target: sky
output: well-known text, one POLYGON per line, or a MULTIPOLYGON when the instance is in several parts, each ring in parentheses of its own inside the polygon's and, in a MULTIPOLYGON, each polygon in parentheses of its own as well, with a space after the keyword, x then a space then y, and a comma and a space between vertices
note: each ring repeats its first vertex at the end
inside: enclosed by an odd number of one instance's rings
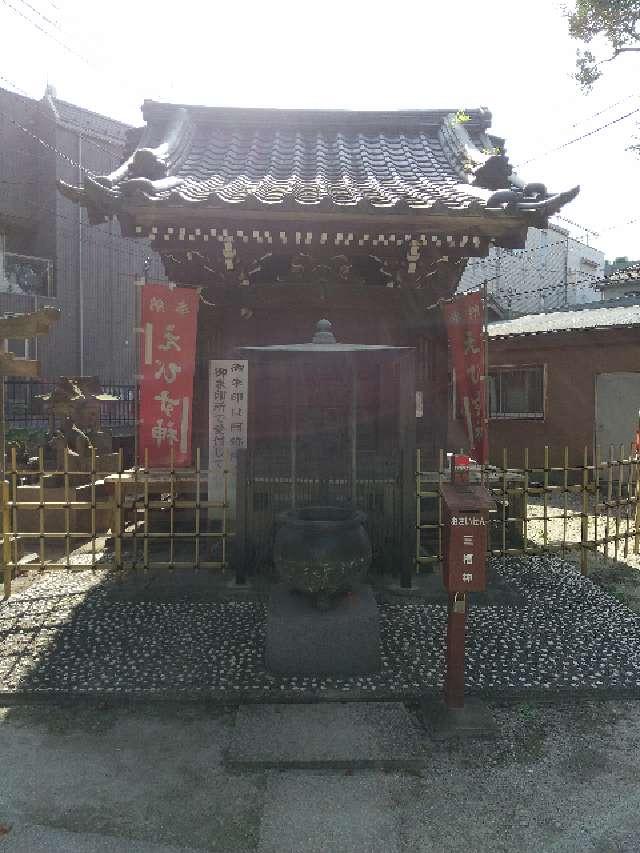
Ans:
POLYGON ((378 0, 325 0, 321 3, 289 2, 254 2, 111 0, 0 0, 0 85, 40 98, 48 82, 56 88, 58 97, 138 126, 142 123, 140 107, 144 99, 208 105, 365 109, 489 108, 493 116, 493 133, 506 139, 507 153, 523 179, 544 182, 552 192, 580 185, 580 196, 562 212, 580 227, 558 222, 578 237, 603 250, 609 260, 620 255, 640 259, 640 154, 627 150, 635 137, 640 143, 640 54, 630 54, 604 66, 606 76, 585 96, 573 78, 577 43, 569 38, 561 0, 460 0, 389 3, 378 0), (637 109, 637 113, 589 137, 550 154, 552 149, 637 109))

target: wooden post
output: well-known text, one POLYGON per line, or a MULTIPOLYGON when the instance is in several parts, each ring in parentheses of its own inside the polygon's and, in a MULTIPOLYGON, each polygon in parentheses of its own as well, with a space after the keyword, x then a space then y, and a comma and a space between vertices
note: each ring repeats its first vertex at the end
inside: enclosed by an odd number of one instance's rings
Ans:
POLYGON ((633 550, 636 555, 639 553, 640 549, 640 462, 638 459, 638 452, 636 448, 636 456, 634 466, 635 470, 634 474, 635 478, 635 488, 634 492, 636 505, 635 506, 635 520, 634 543, 633 550))
POLYGON ((464 707, 464 683, 466 595, 462 593, 450 593, 448 603, 447 642, 447 656, 445 686, 444 692, 446 705, 450 709, 459 709, 464 707))
MULTIPOLYGON (((502 483, 502 554, 503 560, 506 555, 507 545, 507 532, 508 516, 507 512, 509 495, 508 494, 508 487, 507 476, 508 464, 507 447, 503 448, 503 463, 502 468, 503 472, 502 483)), ((488 536, 489 548, 491 551, 491 540, 490 531, 488 531, 488 536)))
POLYGON ((357 418, 358 396, 358 377, 356 361, 353 358, 351 367, 352 381, 351 408, 351 416, 350 420, 351 432, 351 459, 352 501, 355 507, 357 503, 357 418))
POLYGON ((97 532, 96 509, 96 485, 97 473, 96 448, 92 445, 90 450, 91 470, 91 507, 90 511, 91 525, 91 568, 95 571, 96 561, 96 540, 97 532))
POLYGON ((148 573, 149 567, 149 478, 149 471, 148 448, 144 448, 144 499, 143 506, 144 512, 143 531, 144 535, 143 544, 143 570, 148 573))
POLYGON ((568 481, 569 459, 569 447, 565 445, 563 459, 563 536, 561 550, 562 555, 564 556, 566 550, 567 534, 568 512, 568 481))
POLYGON ((529 496, 529 450, 526 446, 524 449, 524 482, 523 486, 524 498, 523 540, 523 546, 524 554, 527 555, 528 545, 528 534, 529 512, 528 504, 529 496))
POLYGON ((146 275, 134 279, 135 304, 134 333, 133 338, 135 342, 134 351, 134 356, 135 370, 134 374, 136 382, 134 393, 134 465, 137 469, 140 463, 139 456, 140 451, 139 444, 139 425, 140 413, 139 404, 140 360, 141 348, 144 344, 143 341, 142 330, 140 326, 142 310, 142 289, 146 283, 146 275))
POLYGON ((122 551, 122 483, 121 479, 122 473, 122 448, 119 453, 118 476, 114 483, 114 503, 113 522, 114 550, 115 566, 116 570, 122 570, 123 566, 122 551))
POLYGON ((11 532, 9 498, 9 483, 4 479, 0 482, 1 494, 1 512, 2 534, 2 555, 4 587, 4 597, 9 598, 11 594, 12 578, 11 553, 11 532))
MULTIPOLYGON (((295 510, 297 499, 296 491, 297 469, 297 364, 294 364, 291 388, 291 408, 290 412, 291 424, 290 446, 291 462, 291 508, 295 510)), ((240 472, 238 467, 237 479, 239 483, 240 477, 240 472)))
POLYGON ((588 447, 585 445, 583 460, 582 495, 581 541, 581 574, 588 575, 588 552, 587 548, 588 538, 588 494, 587 490, 588 486, 588 447))
POLYGON ((548 521, 549 517, 548 512, 549 476, 549 446, 544 446, 544 466, 543 485, 544 489, 543 498, 543 547, 546 552, 548 545, 548 521))
POLYGON ((416 573, 420 573, 421 538, 421 451, 419 447, 416 450, 416 558, 416 573))
POLYGON ((402 588, 411 588, 416 558, 414 551, 416 546, 415 527, 417 520, 415 516, 416 508, 415 493, 415 451, 416 447, 415 434, 415 356, 412 350, 409 356, 404 356, 398 365, 397 378, 400 392, 399 396, 400 402, 396 428, 399 432, 398 440, 400 445, 400 472, 401 552, 400 583, 402 588))
POLYGON ((200 447, 197 446, 195 460, 195 478, 196 482, 195 499, 195 555, 194 569, 198 571, 200 567, 200 536, 201 532, 200 528, 201 500, 201 454, 200 447))
POLYGON ((236 516, 236 531, 233 560, 235 564, 235 581, 237 585, 245 585, 247 580, 246 571, 247 549, 247 491, 248 473, 247 458, 249 451, 245 449, 239 449, 237 456, 237 486, 236 497, 237 501, 236 516))
POLYGON ((227 566, 227 549, 228 527, 229 493, 229 476, 231 463, 229 450, 225 449, 224 458, 223 483, 223 501, 222 524, 222 556, 223 572, 227 566))
MULTIPOLYGON (((0 482, 4 482, 6 466, 6 431, 5 408, 5 377, 0 372, 0 482)), ((0 340, 0 347, 2 344, 2 340, 0 340)))
POLYGON ((484 413, 484 420, 485 444, 487 448, 487 458, 483 460, 481 467, 481 484, 485 486, 487 485, 486 481, 487 467, 489 463, 489 422, 490 410, 489 387, 489 353, 488 330, 488 283, 486 278, 483 283, 483 306, 484 310, 483 321, 484 340, 483 344, 484 354, 484 369, 482 378, 485 410, 484 413))

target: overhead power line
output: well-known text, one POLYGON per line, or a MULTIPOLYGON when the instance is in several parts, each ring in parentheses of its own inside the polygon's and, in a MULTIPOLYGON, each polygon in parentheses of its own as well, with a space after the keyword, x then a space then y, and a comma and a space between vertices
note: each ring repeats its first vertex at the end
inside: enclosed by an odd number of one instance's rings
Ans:
POLYGON ((640 106, 633 110, 595 129, 585 133, 577 137, 548 150, 529 159, 516 164, 516 169, 548 156, 583 140, 595 135, 608 128, 640 112, 640 106))
POLYGON ((86 64, 91 67, 92 63, 83 55, 53 33, 46 29, 14 5, 8 0, 2 0, 5 6, 30 24, 43 34, 47 36, 72 55, 81 60, 86 64))
POLYGON ((27 8, 37 15, 47 23, 52 26, 56 29, 60 30, 59 24, 48 17, 42 12, 31 4, 28 0, 14 0, 22 6, 27 8))
POLYGON ((570 124, 569 128, 574 128, 586 123, 598 117, 620 105, 636 98, 640 98, 640 91, 636 91, 617 101, 584 118, 570 124))
POLYGON ((640 217, 636 217, 629 220, 615 224, 606 228, 602 229, 600 233, 604 233, 619 228, 625 227, 640 221, 640 217))
POLYGON ((0 74, 0 80, 1 80, 19 93, 27 97, 29 97, 28 93, 8 78, 0 74))

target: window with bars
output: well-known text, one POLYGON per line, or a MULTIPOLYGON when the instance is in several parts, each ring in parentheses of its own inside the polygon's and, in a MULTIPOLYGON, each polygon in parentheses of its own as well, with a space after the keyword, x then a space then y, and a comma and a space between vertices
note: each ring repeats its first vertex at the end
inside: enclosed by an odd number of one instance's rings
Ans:
POLYGON ((490 417, 494 419, 523 418, 544 418, 545 414, 545 367, 540 365, 533 366, 506 366, 490 367, 488 387, 490 417))

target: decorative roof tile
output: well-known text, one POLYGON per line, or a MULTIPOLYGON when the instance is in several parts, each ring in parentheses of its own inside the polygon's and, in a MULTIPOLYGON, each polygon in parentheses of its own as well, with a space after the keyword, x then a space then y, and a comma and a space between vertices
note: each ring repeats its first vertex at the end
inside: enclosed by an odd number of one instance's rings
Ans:
POLYGON ((578 189, 553 195, 541 184, 526 185, 513 174, 501 140, 486 134, 492 117, 485 109, 469 111, 368 112, 202 108, 144 102, 145 126, 130 157, 111 175, 88 179, 83 190, 60 184, 65 194, 107 215, 121 212, 127 203, 169 206, 238 207, 259 210, 303 210, 312 208, 341 213, 352 211, 371 213, 475 213, 489 211, 528 217, 533 225, 544 220, 577 195, 578 189))

